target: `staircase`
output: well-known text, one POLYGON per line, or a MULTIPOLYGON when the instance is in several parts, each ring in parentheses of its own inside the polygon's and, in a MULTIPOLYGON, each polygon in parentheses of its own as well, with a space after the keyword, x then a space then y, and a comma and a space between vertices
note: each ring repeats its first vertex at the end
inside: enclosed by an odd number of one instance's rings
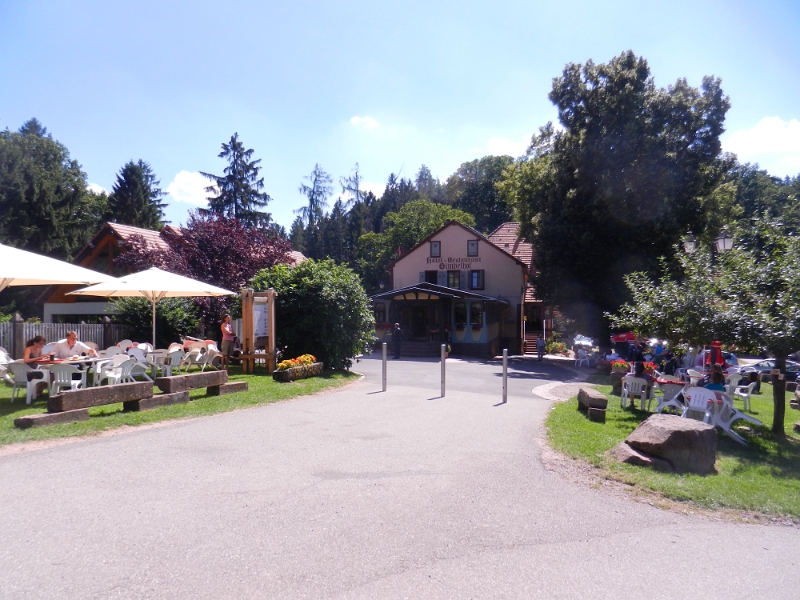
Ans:
MULTIPOLYGON (((403 341, 401 347, 401 357, 439 357, 440 355, 441 342, 406 341, 403 341)), ((389 351, 390 355, 392 351, 391 346, 388 351, 389 351)))

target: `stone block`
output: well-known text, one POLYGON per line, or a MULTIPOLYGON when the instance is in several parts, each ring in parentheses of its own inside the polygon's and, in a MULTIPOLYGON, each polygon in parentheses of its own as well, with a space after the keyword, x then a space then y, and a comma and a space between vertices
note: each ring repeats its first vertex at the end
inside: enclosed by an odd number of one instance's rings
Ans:
POLYGON ((604 423, 606 422, 606 408, 590 407, 589 406, 587 415, 589 420, 593 422, 604 423))
POLYGON ((248 391, 248 383, 244 381, 237 382, 230 382, 217 386, 208 386, 207 392, 209 396, 217 396, 248 391))
POLYGON ((123 403, 123 411, 138 411, 147 410, 179 403, 185 403, 190 402, 189 391, 155 395, 149 398, 128 401, 123 403))
POLYGON ((58 412, 29 415, 15 419, 14 424, 17 428, 24 429, 34 427, 89 420, 89 413, 87 408, 58 412))
POLYGON ((581 388, 578 393, 578 402, 579 408, 588 409, 592 408, 605 409, 607 408, 608 400, 604 394, 592 388, 581 388))
POLYGON ((686 473, 709 474, 715 472, 714 466, 716 457, 717 433, 713 426, 691 419, 685 419, 674 415, 654 414, 649 417, 634 430, 624 442, 641 453, 667 460, 677 473, 686 473))
POLYGON ((218 386, 228 382, 228 372, 224 370, 219 370, 165 377, 156 378, 155 384, 163 393, 169 393, 180 392, 193 389, 212 386, 218 386))
POLYGON ((797 389, 797 382, 795 381, 790 381, 786 382, 786 392, 796 393, 797 389))
POLYGON ((651 468, 663 472, 674 472, 672 465, 664 459, 641 452, 631 447, 626 442, 621 443, 607 451, 606 455, 617 462, 622 463, 651 468))
POLYGON ((117 403, 151 397, 153 393, 153 383, 145 380, 144 382, 126 383, 110 386, 103 386, 86 388, 74 390, 66 390, 48 399, 48 412, 52 413, 117 403))
POLYGON ((800 421, 799 421, 793 424, 793 430, 798 433, 800 433, 800 421))

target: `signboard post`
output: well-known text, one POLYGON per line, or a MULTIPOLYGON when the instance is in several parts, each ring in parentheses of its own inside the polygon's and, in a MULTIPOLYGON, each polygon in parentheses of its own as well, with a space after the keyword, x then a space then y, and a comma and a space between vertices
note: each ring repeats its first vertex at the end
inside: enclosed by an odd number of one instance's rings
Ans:
POLYGON ((268 372, 272 373, 275 369, 276 361, 275 299, 277 295, 274 289, 270 288, 265 292, 255 292, 251 289, 241 289, 242 303, 242 369, 244 373, 253 373, 256 360, 265 360, 268 372), (264 348, 264 352, 256 353, 256 348, 264 348))

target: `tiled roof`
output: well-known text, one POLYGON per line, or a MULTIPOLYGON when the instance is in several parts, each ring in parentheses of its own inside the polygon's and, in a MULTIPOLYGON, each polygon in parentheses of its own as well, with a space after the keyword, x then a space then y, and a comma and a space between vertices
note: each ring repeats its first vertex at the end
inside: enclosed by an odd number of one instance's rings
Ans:
POLYGON ((308 259, 304 254, 298 251, 293 250, 288 253, 289 262, 292 266, 296 266, 308 259))
MULTIPOLYGON (((487 236, 488 240, 500 248, 511 254, 527 266, 531 275, 535 274, 535 268, 533 262, 533 248, 531 244, 523 240, 518 234, 520 223, 516 222, 506 222, 499 226, 497 229, 487 236)), ((527 287, 525 297, 525 302, 533 302, 540 301, 536 298, 533 287, 527 287)))
POLYGON ((109 222, 108 226, 123 242, 128 241, 133 235, 139 235, 143 237, 148 247, 165 251, 169 251, 170 247, 161 235, 160 231, 157 231, 109 222))

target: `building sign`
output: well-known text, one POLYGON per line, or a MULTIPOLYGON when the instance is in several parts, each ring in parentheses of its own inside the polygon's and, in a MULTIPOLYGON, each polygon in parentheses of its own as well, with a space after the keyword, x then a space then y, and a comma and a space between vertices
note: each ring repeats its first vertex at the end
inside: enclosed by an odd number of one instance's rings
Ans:
POLYGON ((267 298, 263 297, 254 298, 253 311, 254 337, 265 337, 269 335, 268 322, 268 305, 267 298))
POLYGON ((427 257, 427 265, 438 264, 438 268, 441 270, 468 270, 472 268, 474 264, 481 262, 481 257, 427 257))

